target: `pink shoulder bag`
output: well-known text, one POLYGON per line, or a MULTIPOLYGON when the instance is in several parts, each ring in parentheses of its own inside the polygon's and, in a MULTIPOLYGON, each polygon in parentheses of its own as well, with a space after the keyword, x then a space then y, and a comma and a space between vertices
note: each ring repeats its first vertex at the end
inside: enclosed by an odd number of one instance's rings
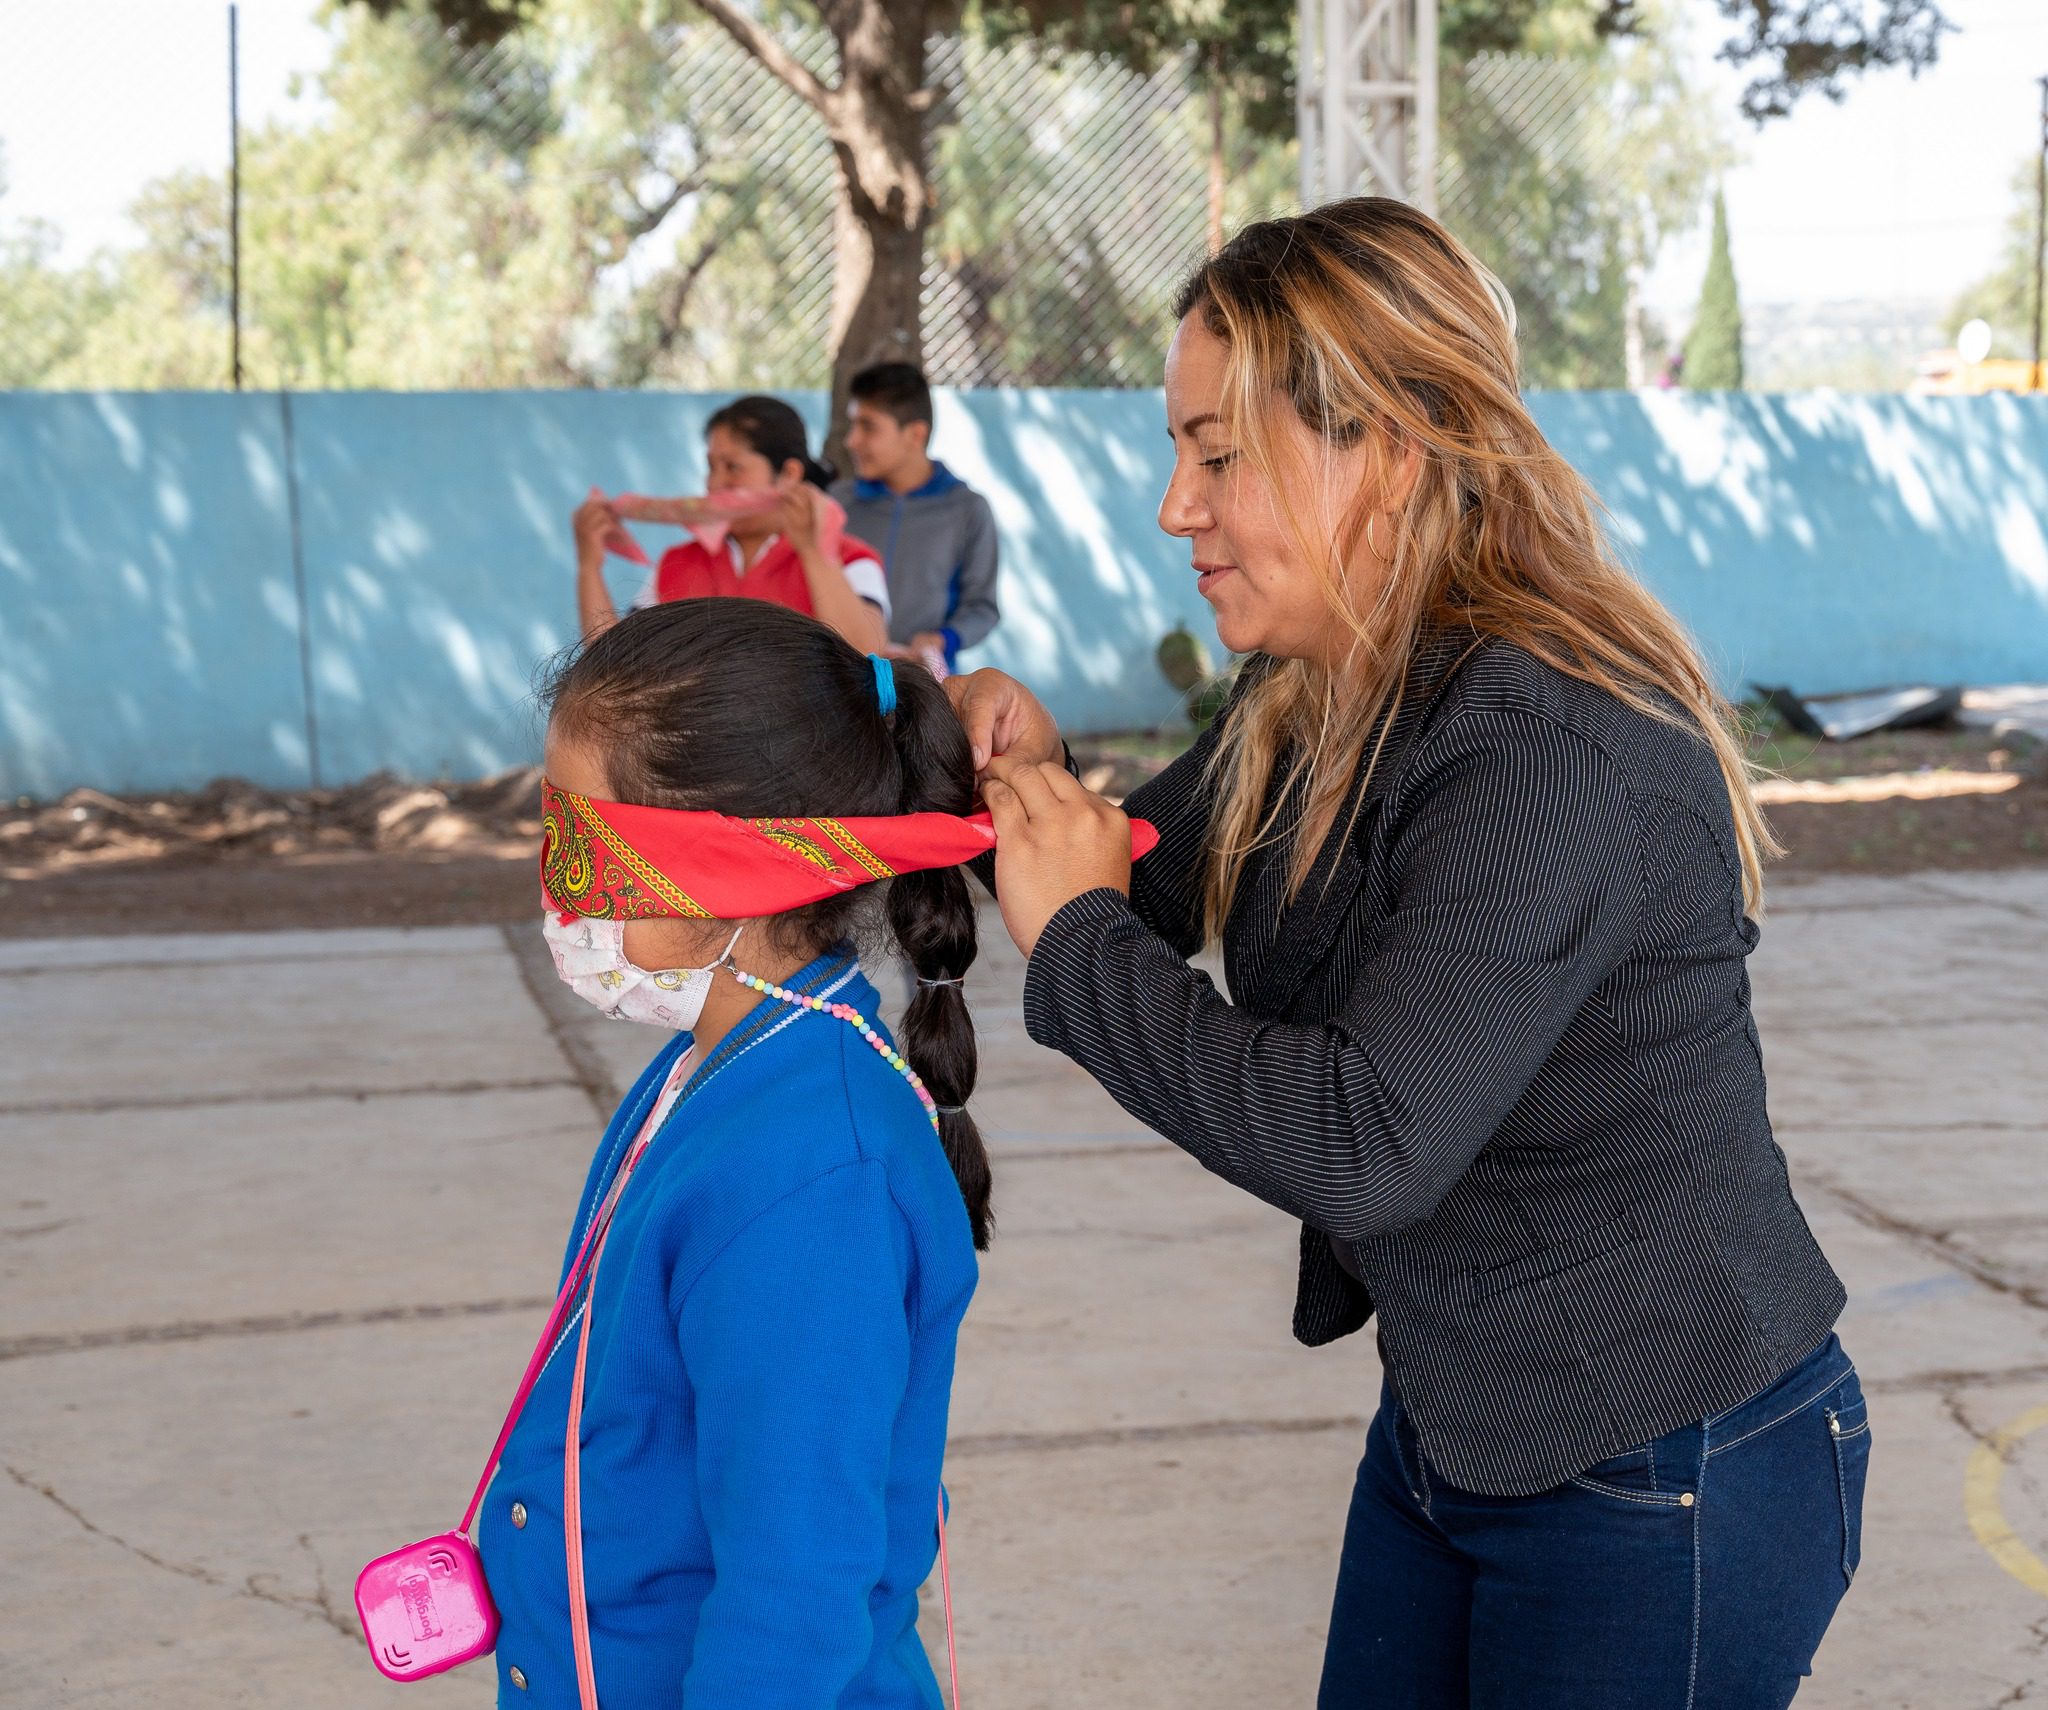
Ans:
MULTIPOLYGON (((587 1279, 594 1299, 595 1274, 619 1198, 652 1137, 650 1132, 636 1141, 585 1236, 534 1349, 459 1527, 375 1559, 360 1572, 355 1585, 355 1603, 375 1667, 392 1681, 413 1681, 454 1668, 493 1651, 500 1622, 469 1532, 509 1437, 543 1368, 572 1301, 587 1279)), ((583 1567, 580 1491, 580 1426, 591 1313, 584 1311, 571 1387, 564 1456, 564 1523, 573 1647, 582 1710, 598 1710, 583 1567)), ((938 1544, 953 1710, 960 1708, 943 1493, 938 1501, 938 1544)))

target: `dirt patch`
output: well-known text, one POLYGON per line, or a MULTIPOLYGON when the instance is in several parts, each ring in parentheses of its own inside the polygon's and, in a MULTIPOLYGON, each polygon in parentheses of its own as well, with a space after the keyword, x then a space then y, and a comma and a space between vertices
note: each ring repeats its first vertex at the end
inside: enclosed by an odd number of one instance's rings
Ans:
POLYGON ((540 830, 540 771, 518 768, 478 782, 423 785, 381 773, 339 790, 270 791, 238 779, 218 779, 201 791, 121 797, 81 788, 50 804, 24 800, 0 813, 0 878, 20 880, 99 867, 128 867, 157 862, 184 864, 248 858, 290 859, 344 854, 511 855, 530 847, 540 830))
MULTIPOLYGON (((340 791, 286 795, 228 780, 187 795, 123 799, 80 790, 53 804, 24 803, 0 812, 0 938, 332 926, 483 924, 527 918, 537 911, 538 774, 527 769, 475 784, 422 786, 383 776, 340 791)), ((1938 793, 1946 780, 2014 781, 1996 792, 1778 804, 1768 814, 1789 852, 1771 868, 1774 875, 1997 868, 2048 863, 2048 750, 1974 729, 1892 733, 1845 745, 1816 744, 1766 725, 1752 739, 1757 758, 1782 778, 1828 781, 1904 777, 1938 793)), ((1120 798, 1166 767, 1185 745, 1184 736, 1147 734, 1078 744, 1076 757, 1090 786, 1120 798)))
POLYGON ((245 856, 206 862, 164 860, 94 866, 0 881, 0 938, 329 927, 488 924, 535 916, 539 906, 537 863, 531 851, 514 856, 400 856, 372 854, 277 858, 245 856))

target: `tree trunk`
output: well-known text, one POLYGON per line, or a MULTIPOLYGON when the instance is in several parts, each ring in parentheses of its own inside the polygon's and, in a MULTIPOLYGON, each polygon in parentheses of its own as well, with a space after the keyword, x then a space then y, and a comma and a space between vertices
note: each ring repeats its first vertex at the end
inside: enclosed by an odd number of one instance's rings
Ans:
POLYGON ((833 357, 831 418, 823 450, 826 460, 843 467, 846 408, 852 375, 867 364, 885 359, 922 363, 921 290, 925 238, 934 208, 925 158, 925 125, 937 92, 924 87, 927 36, 935 23, 957 21, 958 0, 814 0, 838 48, 840 80, 829 86, 746 6, 734 0, 695 0, 699 8, 821 115, 834 152, 837 180, 834 215, 835 287, 829 339, 833 357))
POLYGON ((825 460, 845 469, 844 439, 850 380, 864 366, 889 359, 923 364, 921 306, 925 240, 935 201, 925 161, 925 121, 934 93, 924 88, 928 0, 850 0, 841 6, 823 8, 839 42, 842 75, 826 117, 838 167, 834 222, 835 278, 830 340, 833 353, 831 420, 825 443, 825 460))

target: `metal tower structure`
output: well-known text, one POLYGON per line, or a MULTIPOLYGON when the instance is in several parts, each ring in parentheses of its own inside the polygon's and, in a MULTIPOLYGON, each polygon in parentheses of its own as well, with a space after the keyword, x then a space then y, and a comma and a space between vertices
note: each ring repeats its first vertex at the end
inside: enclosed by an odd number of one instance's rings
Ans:
POLYGON ((1304 208, 1365 189, 1411 201, 1433 216, 1436 212, 1438 100, 1437 71, 1437 0, 1298 0, 1299 36, 1297 107, 1302 200, 1304 208))

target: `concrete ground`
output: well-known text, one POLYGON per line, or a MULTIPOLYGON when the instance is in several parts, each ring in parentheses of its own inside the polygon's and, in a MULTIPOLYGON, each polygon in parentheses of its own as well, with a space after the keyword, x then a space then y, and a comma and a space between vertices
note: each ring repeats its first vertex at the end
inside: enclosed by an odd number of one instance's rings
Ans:
MULTIPOLYGON (((0 1646, 0 1706, 298 1710, 485 1705, 492 1687, 481 1667, 401 1690, 372 1673, 348 1596, 360 1562, 455 1519, 548 1296, 567 1214, 607 1101, 655 1041, 592 1015, 555 986, 530 932, 451 928, 0 943, 0 1646)), ((964 1338, 949 1462, 964 1681, 976 1710, 1088 1705, 1226 1710, 1311 1703, 1343 1511, 1377 1377, 1366 1338, 1310 1353, 1288 1338, 1293 1229, 1134 1126, 1072 1067, 1031 1047, 1016 1015, 1019 962, 1000 940, 973 977, 986 1065, 978 1108, 997 1141, 1001 1231, 964 1338)), ((1808 1213, 1852 1293, 1841 1333, 1863 1369, 1877 1434, 1863 1565, 1800 1704, 1988 1710, 2048 1687, 2048 1363, 2048 871, 1782 886, 1754 968, 1775 1113, 1808 1213)))

